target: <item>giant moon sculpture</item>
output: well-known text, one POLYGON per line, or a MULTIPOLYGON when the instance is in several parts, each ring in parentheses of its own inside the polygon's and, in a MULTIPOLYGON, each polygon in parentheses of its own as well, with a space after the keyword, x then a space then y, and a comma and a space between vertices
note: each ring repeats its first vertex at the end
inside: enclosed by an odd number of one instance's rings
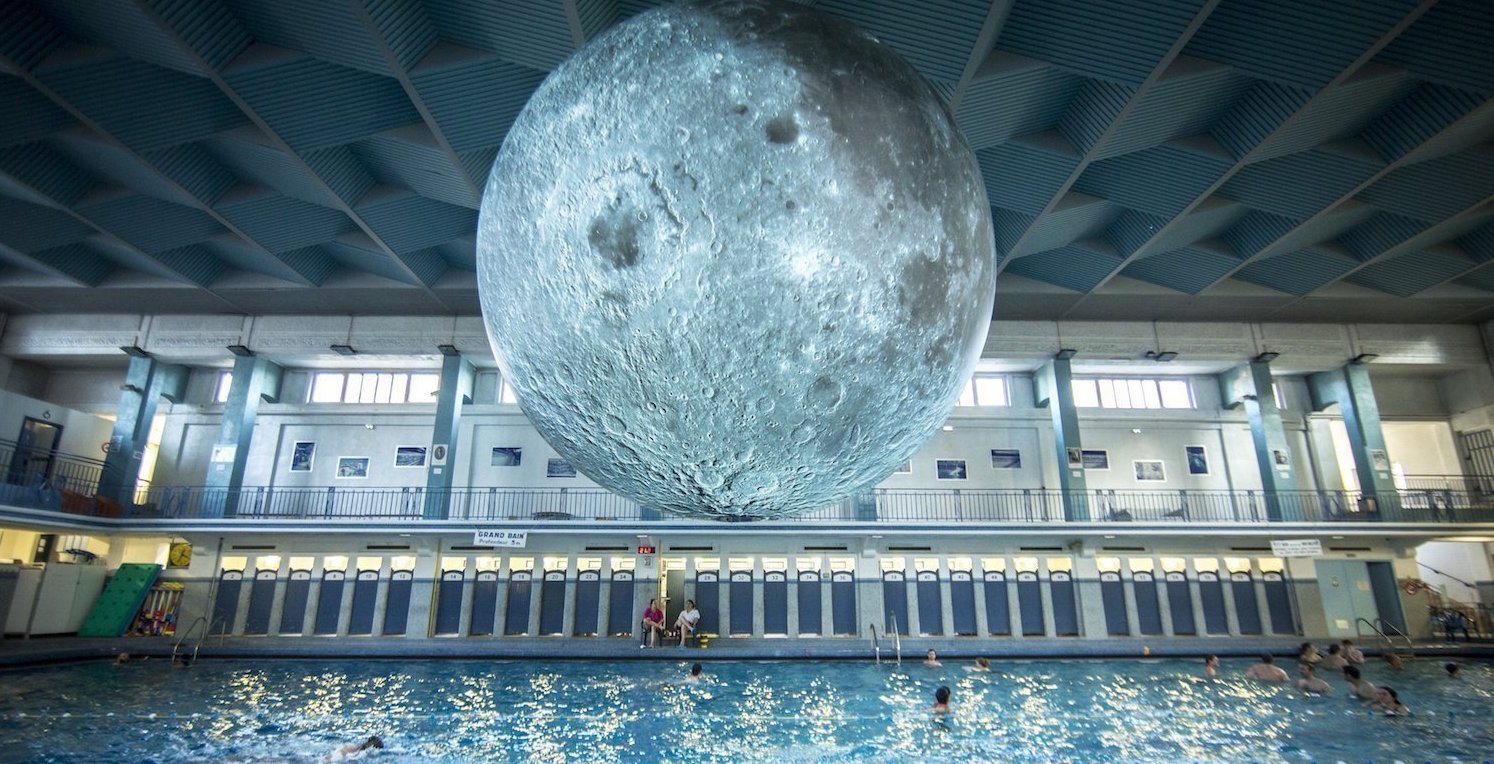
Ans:
POLYGON ((534 426, 555 449, 594 481, 654 509, 729 519, 781 517, 830 505, 886 477, 925 443, 943 422, 978 357, 992 315, 995 261, 988 203, 976 161, 939 96, 898 53, 843 20, 796 4, 770 1, 676 5, 645 12, 597 37, 554 71, 535 93, 507 135, 485 189, 477 238, 480 302, 500 367, 534 426))

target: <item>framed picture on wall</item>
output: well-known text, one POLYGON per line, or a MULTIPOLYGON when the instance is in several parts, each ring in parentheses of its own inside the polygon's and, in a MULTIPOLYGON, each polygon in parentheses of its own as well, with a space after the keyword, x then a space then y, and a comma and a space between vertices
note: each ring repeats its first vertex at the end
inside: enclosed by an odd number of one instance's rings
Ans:
POLYGON ((990 453, 991 457, 991 467, 994 469, 1022 469, 1021 452, 1017 449, 991 449, 990 453))
POLYGON ((394 466, 398 468, 416 468, 426 466, 427 447, 421 446, 399 446, 396 450, 396 454, 394 466))
POLYGON ((1370 449, 1370 455, 1373 468, 1378 471, 1387 471, 1391 469, 1391 464, 1387 452, 1382 449, 1370 449))
POLYGON ((1134 460, 1135 479, 1139 482, 1166 482, 1164 462, 1160 460, 1134 460))
POLYGON ((337 479, 368 479, 369 458, 365 456, 350 457, 344 456, 338 458, 337 479))
POLYGON ((1078 468, 1084 466, 1084 458, 1082 448, 1066 448, 1067 463, 1069 467, 1078 468))
POLYGON ((561 458, 550 458, 547 463, 547 478, 573 478, 577 476, 577 471, 574 465, 561 458))
POLYGON ((1082 449, 1082 465, 1087 470, 1109 470, 1108 451, 1101 449, 1082 449))
POLYGON ((967 466, 965 460, 957 459, 938 459, 936 463, 937 480, 958 480, 962 481, 967 479, 967 466))
POLYGON ((1190 445, 1185 447, 1185 455, 1189 475, 1209 475, 1210 473, 1206 447, 1201 445, 1190 445))
POLYGON ((1285 468, 1290 466, 1290 460, 1287 451, 1275 448, 1272 452, 1274 465, 1279 468, 1285 468))
POLYGON ((894 474, 912 474, 911 460, 907 460, 897 467, 894 474))
POLYGON ((521 465, 522 459, 522 447, 493 447, 491 450, 491 456, 490 465, 496 467, 517 467, 521 465))
POLYGON ((297 441, 293 445, 290 468, 290 472, 312 472, 316 443, 308 441, 297 441))

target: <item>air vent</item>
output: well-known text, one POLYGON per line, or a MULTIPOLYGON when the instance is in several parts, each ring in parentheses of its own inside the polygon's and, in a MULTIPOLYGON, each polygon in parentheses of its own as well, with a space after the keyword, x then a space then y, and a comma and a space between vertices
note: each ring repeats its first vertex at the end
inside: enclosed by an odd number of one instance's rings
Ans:
POLYGON ((705 546, 670 546, 667 551, 672 552, 708 552, 715 551, 715 547, 710 545, 705 546))
POLYGON ((1270 547, 1231 547, 1230 550, 1236 552, 1271 552, 1270 547))
POLYGON ((925 552, 932 551, 931 546, 889 546, 887 551, 894 552, 925 552))
POLYGON ((630 547, 626 546, 585 546, 585 551, 600 552, 625 552, 630 551, 630 547))
POLYGON ((233 545, 229 548, 234 551, 274 551, 277 547, 274 545, 233 545))
POLYGON ((494 552, 497 550, 493 547, 487 546, 463 545, 454 545, 449 548, 449 551, 466 551, 489 552, 494 552))
POLYGON ((1099 550, 1110 552, 1131 552, 1140 553, 1146 551, 1144 547, 1133 547, 1111 546, 1102 546, 1099 550))
POLYGON ((1019 547, 1019 551, 1028 552, 1061 552, 1066 551, 1061 547, 1019 547))
POLYGON ((847 546, 843 545, 839 546, 807 546, 802 549, 809 552, 818 551, 847 551, 847 546))
POLYGON ((1348 547, 1330 546, 1327 550, 1338 552, 1370 552, 1372 548, 1364 547, 1348 547))
POLYGON ((411 546, 407 544, 403 545, 377 545, 371 544, 364 547, 368 551, 407 551, 411 549, 411 546))

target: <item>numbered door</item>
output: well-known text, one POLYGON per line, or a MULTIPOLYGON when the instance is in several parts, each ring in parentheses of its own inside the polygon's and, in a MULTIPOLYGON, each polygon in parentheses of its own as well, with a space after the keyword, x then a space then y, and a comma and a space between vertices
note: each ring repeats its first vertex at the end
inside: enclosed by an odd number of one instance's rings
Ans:
POLYGON ((1169 610, 1175 635, 1195 635, 1197 631, 1195 621, 1191 594, 1185 573, 1179 571, 1165 572, 1169 604, 1169 610))
POLYGON ((836 571, 831 574, 831 594, 832 632, 838 636, 855 636, 858 632, 856 583, 854 573, 850 571, 836 571))
POLYGON ((1157 584, 1152 573, 1148 571, 1133 571, 1132 576, 1132 583, 1137 615, 1137 624, 1139 632, 1144 635, 1159 635, 1163 633, 1157 584))
POLYGON ((1288 584, 1282 572, 1273 571, 1262 573, 1263 587, 1271 631, 1276 634, 1299 634, 1294 614, 1288 584))
POLYGON ((618 569, 612 571, 609 596, 608 631, 613 636, 632 636, 635 623, 641 623, 641 618, 634 620, 634 572, 630 570, 618 569))
POLYGON ((504 634, 511 636, 527 635, 529 628, 529 615, 532 585, 532 571, 513 571, 510 575, 504 634))
POLYGON ((764 633, 770 635, 788 635, 788 606, 787 601, 788 589, 786 571, 765 571, 764 576, 763 591, 764 633))
POLYGON ((272 608, 278 582, 277 570, 257 570, 251 587, 249 605, 244 627, 244 635, 263 635, 268 634, 272 608))
POLYGON ((973 577, 970 571, 958 570, 950 572, 950 592, 952 623, 954 634, 961 636, 973 636, 978 633, 973 577))
POLYGON ((239 600, 242 586, 243 572, 239 570, 223 570, 220 574, 216 596, 214 602, 211 627, 208 632, 215 635, 231 634, 236 623, 239 600))
POLYGON ((1130 634, 1125 598, 1119 573, 1114 571, 1102 571, 1099 575, 1101 597, 1108 635, 1123 636, 1130 634))
POLYGON ((714 635, 720 634, 719 570, 696 570, 695 598, 700 616, 696 633, 714 635))
POLYGON ((298 635, 303 632, 311 581, 311 571, 304 569, 290 571, 282 604, 281 620, 278 633, 282 635, 298 635))
POLYGON ((1229 633, 1227 616, 1222 583, 1217 572, 1210 571, 1197 572, 1201 606, 1203 611, 1205 630, 1212 635, 1225 635, 1229 633))
POLYGON ((544 572, 541 588, 539 635, 556 636, 563 634, 567 588, 566 570, 549 570, 544 572))
POLYGON ((1027 571, 1018 571, 1016 580, 1021 628, 1023 636, 1045 636, 1044 610, 1039 579, 1037 572, 1027 571))
POLYGON ((439 635, 460 635, 461 614, 465 587, 465 571, 459 569, 442 571, 438 584, 434 634, 439 635))
POLYGON ((393 570, 391 574, 387 589, 385 612, 382 634, 386 636, 406 634, 410 601, 413 584, 413 570, 393 570))
POLYGON ((898 633, 904 635, 909 634, 908 602, 907 587, 904 571, 888 570, 882 573, 884 622, 884 633, 898 633))
POLYGON ((380 581, 380 571, 376 569, 357 571, 353 587, 352 602, 348 631, 348 635, 371 635, 375 618, 378 589, 380 581))
POLYGON ((823 634, 822 617, 822 578, 819 570, 800 570, 798 574, 796 586, 798 633, 805 635, 819 635, 823 634))
POLYGON ((919 632, 924 635, 940 635, 944 634, 942 591, 938 571, 926 570, 917 572, 916 576, 918 596, 919 622, 919 632))
POLYGON ((1249 572, 1230 572, 1231 593, 1233 597, 1240 635, 1258 635, 1262 633, 1262 625, 1258 601, 1253 578, 1249 572))
POLYGON ((983 578, 985 608, 988 634, 995 636, 1010 636, 1012 632, 1008 594, 1008 584, 1004 571, 984 571, 983 578))
POLYGON ((345 584, 346 572, 338 570, 325 571, 319 590, 316 612, 313 627, 313 635, 336 635, 338 630, 345 584))
POLYGON ((1079 633, 1074 585, 1071 574, 1066 571, 1051 571, 1050 576, 1050 600, 1052 601, 1055 636, 1077 636, 1079 633))
POLYGON ((732 571, 730 575, 730 634, 735 635, 750 636, 753 632, 754 611, 753 582, 751 571, 732 571))
POLYGON ((491 636, 497 632, 497 607, 500 582, 498 570, 481 570, 475 576, 470 609, 468 633, 473 636, 491 636))
POLYGON ((575 608, 572 632, 574 636, 594 636, 599 633, 598 618, 600 591, 600 572, 595 570, 585 570, 578 572, 576 584, 575 608))

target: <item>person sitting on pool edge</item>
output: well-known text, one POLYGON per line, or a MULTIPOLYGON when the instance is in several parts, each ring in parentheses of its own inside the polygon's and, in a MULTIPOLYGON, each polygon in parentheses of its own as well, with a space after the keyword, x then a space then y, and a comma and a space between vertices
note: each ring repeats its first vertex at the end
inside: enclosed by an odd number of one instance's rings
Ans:
POLYGON ((951 691, 948 686, 940 686, 935 693, 935 702, 929 709, 936 714, 944 714, 949 712, 949 702, 951 691))
POLYGON ((942 664, 938 660, 936 651, 933 649, 929 649, 927 653, 926 659, 923 664, 928 667, 935 668, 942 667, 942 664))
POLYGON ((678 647, 683 648, 687 639, 694 634, 697 625, 700 619, 700 614, 693 599, 687 599, 684 608, 677 618, 675 625, 679 630, 679 642, 678 647))
MULTIPOLYGON (((647 636, 647 647, 654 647, 658 646, 658 639, 664 628, 663 622, 664 614, 662 610, 657 607, 657 599, 651 598, 648 605, 643 614, 642 621, 643 627, 647 636)), ((640 648, 644 647, 644 644, 640 644, 640 648)))
POLYGON ((385 748, 382 739, 376 735, 372 735, 361 743, 346 743, 323 757, 323 761, 328 762, 350 761, 363 758, 367 751, 385 748))
POLYGON ((1362 679, 1360 670, 1354 666, 1348 666, 1343 669, 1344 680, 1349 684, 1351 692, 1351 699, 1357 699, 1368 702, 1375 702, 1378 698, 1377 688, 1371 683, 1362 679))
POLYGON ((1261 662, 1252 666, 1246 671, 1245 676, 1259 681, 1276 684, 1283 684, 1289 682, 1290 678, 1284 670, 1274 664, 1274 658, 1269 654, 1262 654, 1261 662))
POLYGON ((1298 670, 1300 677, 1295 684, 1299 690, 1312 694, 1327 694, 1331 692, 1331 686, 1324 680, 1316 676, 1313 666, 1307 662, 1298 663, 1298 670))

